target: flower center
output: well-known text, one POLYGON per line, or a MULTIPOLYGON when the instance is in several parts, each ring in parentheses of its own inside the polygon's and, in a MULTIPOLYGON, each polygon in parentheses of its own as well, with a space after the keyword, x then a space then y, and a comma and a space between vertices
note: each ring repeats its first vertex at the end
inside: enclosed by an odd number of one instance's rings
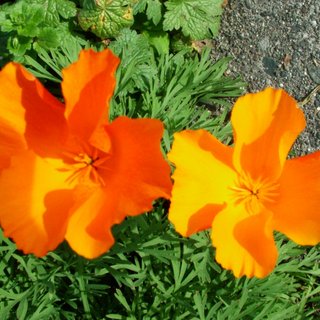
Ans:
POLYGON ((104 164, 108 158, 108 154, 106 154, 94 148, 94 149, 81 152, 77 153, 67 152, 64 154, 68 160, 69 166, 68 164, 67 170, 73 171, 72 172, 68 179, 69 182, 73 182, 76 178, 81 183, 85 183, 92 182, 96 184, 105 185, 105 181, 101 175, 101 169, 106 169, 104 164))
POLYGON ((93 163, 98 159, 94 159, 87 155, 88 154, 81 153, 77 155, 73 158, 76 162, 81 164, 82 163, 86 166, 91 165, 95 164, 93 163))
POLYGON ((247 210, 250 214, 256 214, 260 212, 262 207, 266 207, 269 204, 274 203, 277 199, 279 195, 279 184, 276 182, 267 180, 262 178, 253 180, 250 176, 239 176, 235 184, 236 185, 230 188, 233 192, 233 198, 236 204, 244 203, 247 210))

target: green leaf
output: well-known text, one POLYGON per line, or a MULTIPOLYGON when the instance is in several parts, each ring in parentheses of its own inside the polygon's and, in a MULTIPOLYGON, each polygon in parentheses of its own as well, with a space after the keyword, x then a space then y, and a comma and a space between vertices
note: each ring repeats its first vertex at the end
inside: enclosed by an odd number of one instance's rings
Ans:
POLYGON ((33 37, 37 36, 39 30, 39 26, 44 16, 44 9, 41 7, 30 6, 26 3, 20 2, 15 6, 14 5, 13 10, 9 16, 9 19, 12 25, 12 30, 16 30, 18 35, 26 37, 33 37))
POLYGON ((34 45, 36 44, 43 48, 47 49, 54 48, 58 47, 60 43, 60 39, 59 34, 58 35, 56 28, 46 27, 40 30, 36 43, 34 45))
POLYGON ((21 0, 11 4, 0 5, 0 41, 1 57, 3 57, 1 64, 6 60, 13 59, 24 64, 26 54, 35 57, 39 52, 40 48, 44 48, 45 50, 57 48, 58 46, 67 47, 70 42, 82 44, 84 40, 71 29, 74 24, 72 24, 72 17, 77 14, 75 3, 68 0, 21 0))
POLYGON ((72 1, 60 0, 56 0, 56 7, 58 12, 62 18, 67 19, 76 16, 77 12, 76 5, 72 1))
POLYGON ((80 26, 86 31, 89 30, 97 36, 101 38, 113 38, 119 34, 121 30, 132 25, 133 21, 132 8, 129 6, 128 1, 120 0, 95 0, 89 1, 84 2, 84 8, 80 10, 78 18, 80 26))
POLYGON ((141 0, 136 3, 136 4, 133 9, 133 13, 135 14, 141 12, 146 12, 146 13, 148 20, 152 20, 155 25, 157 25, 160 21, 162 17, 162 3, 158 0, 141 0))
POLYGON ((21 319, 21 320, 25 319, 27 314, 28 308, 28 300, 25 298, 21 300, 17 309, 16 316, 17 314, 17 319, 21 319))
POLYGON ((170 0, 165 3, 167 10, 164 16, 163 26, 165 31, 179 30, 180 28, 185 36, 189 36, 193 39, 198 40, 204 39, 216 34, 219 23, 220 16, 222 12, 222 0, 170 0))
POLYGON ((43 22, 48 23, 46 24, 56 25, 60 23, 60 17, 67 19, 76 16, 77 11, 74 3, 68 0, 27 0, 30 6, 41 8, 43 9, 45 13, 44 15, 43 22))
POLYGON ((32 44, 32 40, 29 38, 25 37, 21 37, 13 36, 14 37, 9 37, 7 45, 8 50, 14 55, 17 56, 22 56, 24 55, 26 51, 30 49, 32 44))
POLYGON ((111 42, 110 48, 121 58, 121 66, 117 74, 121 81, 116 90, 119 95, 124 96, 129 92, 133 92, 138 89, 144 92, 151 80, 157 74, 157 68, 150 62, 153 56, 151 47, 145 36, 137 34, 136 32, 125 28, 112 44, 111 42))
POLYGON ((169 49, 170 43, 168 33, 161 31, 144 31, 143 34, 147 37, 150 44, 156 49, 159 54, 169 54, 169 49))

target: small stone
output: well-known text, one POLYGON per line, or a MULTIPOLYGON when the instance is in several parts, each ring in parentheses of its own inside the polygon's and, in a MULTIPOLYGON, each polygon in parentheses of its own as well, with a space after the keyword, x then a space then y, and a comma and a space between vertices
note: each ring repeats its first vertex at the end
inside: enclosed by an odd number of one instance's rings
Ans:
POLYGON ((264 57, 262 61, 264 69, 267 74, 271 76, 275 76, 278 66, 277 62, 274 59, 270 57, 264 57))
POLYGON ((269 38, 267 37, 262 38, 259 42, 259 46, 262 51, 266 51, 268 48, 270 44, 269 42, 269 38))
POLYGON ((245 4, 248 9, 249 9, 254 6, 255 2, 254 4, 254 0, 245 0, 245 4))
POLYGON ((320 67, 312 64, 307 67, 308 73, 310 77, 316 84, 320 84, 320 67))

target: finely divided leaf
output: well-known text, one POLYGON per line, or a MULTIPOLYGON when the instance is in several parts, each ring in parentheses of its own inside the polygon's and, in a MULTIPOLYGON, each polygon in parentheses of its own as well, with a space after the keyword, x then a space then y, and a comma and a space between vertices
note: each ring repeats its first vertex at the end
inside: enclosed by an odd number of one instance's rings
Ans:
POLYGON ((110 47, 116 55, 118 55, 121 59, 121 64, 118 70, 118 73, 120 81, 118 84, 116 91, 116 95, 118 94, 124 97, 128 92, 132 93, 138 90, 145 91, 152 78, 154 78, 157 72, 156 65, 152 64, 153 52, 147 39, 144 35, 138 34, 134 30, 124 29, 114 42, 111 43, 110 47))

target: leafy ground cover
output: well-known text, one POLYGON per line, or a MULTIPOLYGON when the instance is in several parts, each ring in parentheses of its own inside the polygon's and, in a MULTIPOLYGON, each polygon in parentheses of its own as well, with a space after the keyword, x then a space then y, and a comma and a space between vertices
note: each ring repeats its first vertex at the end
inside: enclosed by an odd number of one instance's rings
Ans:
MULTIPOLYGON (((214 260, 214 252, 208 231, 198 233, 187 239, 180 237, 167 220, 168 201, 158 201, 153 211, 137 217, 126 219, 122 224, 114 226, 113 231, 116 241, 110 252, 95 260, 87 260, 74 254, 66 243, 42 258, 22 254, 9 239, 0 234, 0 319, 196 319, 317 319, 320 313, 319 278, 319 247, 301 248, 277 233, 276 238, 279 251, 278 267, 265 279, 235 279, 231 273, 222 269, 214 260)), ((217 34, 222 1, 194 0, 88 1, 21 0, 8 1, 0 6, 0 65, 10 60, 21 62, 43 82, 56 96, 60 98, 61 69, 76 60, 81 49, 91 47, 99 51, 108 46, 122 59, 117 74, 117 88, 112 101, 111 118, 121 115, 158 118, 165 123, 166 129, 163 140, 163 152, 170 150, 173 133, 186 128, 205 128, 225 143, 231 143, 231 127, 228 120, 231 105, 229 100, 242 94, 244 84, 239 78, 233 79, 225 76, 230 58, 224 58, 214 63, 210 59, 210 49, 204 49, 200 55, 194 41, 213 37, 217 34)))

